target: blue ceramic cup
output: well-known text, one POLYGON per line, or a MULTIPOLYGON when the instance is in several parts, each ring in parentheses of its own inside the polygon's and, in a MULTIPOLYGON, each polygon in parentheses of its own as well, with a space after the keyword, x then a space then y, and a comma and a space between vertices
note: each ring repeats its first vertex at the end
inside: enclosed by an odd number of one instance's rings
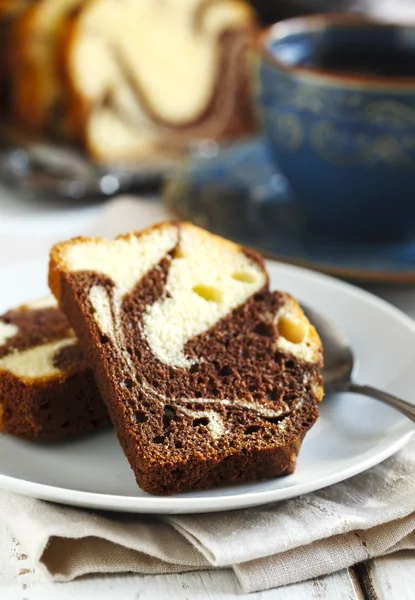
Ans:
POLYGON ((310 220, 310 225, 326 235, 391 240, 415 235, 415 27, 381 23, 356 15, 323 15, 283 21, 265 31, 259 41, 261 57, 259 68, 259 104, 262 115, 264 134, 276 163, 288 179, 296 199, 303 207, 310 220))

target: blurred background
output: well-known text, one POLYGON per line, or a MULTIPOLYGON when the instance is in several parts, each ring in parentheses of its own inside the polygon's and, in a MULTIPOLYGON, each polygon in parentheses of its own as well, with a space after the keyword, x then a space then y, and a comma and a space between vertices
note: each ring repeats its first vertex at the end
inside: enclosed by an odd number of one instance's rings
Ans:
MULTIPOLYGON (((415 0, 158 0, 100 0, 0 0, 0 234, 12 236, 12 231, 31 231, 32 222, 40 233, 56 227, 55 216, 61 216, 60 226, 65 233, 64 220, 70 215, 73 223, 85 224, 88 215, 96 214, 96 206, 122 193, 137 194, 165 204, 172 213, 262 250, 266 255, 348 276, 368 275, 415 277, 414 224, 407 233, 388 236, 362 232, 354 240, 311 226, 289 171, 270 148, 273 144, 264 133, 264 109, 258 94, 258 41, 266 26, 300 16, 330 13, 363 14, 386 23, 404 24, 415 23, 415 0)), ((413 118, 407 118, 405 145, 412 145, 413 118)), ((415 111, 415 93, 411 89, 406 107, 415 111)), ((415 157, 406 171, 410 188, 415 166, 415 157)), ((392 148, 390 142, 375 152, 384 154, 392 148)), ((406 223, 411 220, 403 208, 406 223)))

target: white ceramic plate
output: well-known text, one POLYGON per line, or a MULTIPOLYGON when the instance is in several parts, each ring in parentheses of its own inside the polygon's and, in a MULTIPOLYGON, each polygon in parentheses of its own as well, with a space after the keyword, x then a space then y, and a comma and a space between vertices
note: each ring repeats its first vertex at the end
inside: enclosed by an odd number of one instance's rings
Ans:
MULTIPOLYGON (((413 427, 402 415, 374 400, 344 394, 326 398, 321 407, 321 416, 304 441, 296 472, 291 476, 263 482, 218 488, 209 491, 182 494, 171 497, 153 497, 141 491, 136 485, 133 475, 112 431, 103 432, 87 438, 52 446, 39 447, 5 436, 0 436, 0 487, 25 494, 66 504, 110 510, 149 513, 192 513, 235 509, 264 504, 301 495, 346 479, 371 467, 393 454, 409 440, 413 433, 413 427)), ((369 294, 342 282, 298 268, 271 262, 268 265, 273 288, 289 291, 303 301, 318 308, 336 323, 350 338, 359 361, 356 370, 357 380, 384 388, 410 400, 413 392, 413 366, 415 362, 415 323, 398 310, 369 294)), ((46 263, 30 262, 0 270, 0 311, 47 293, 46 263)))

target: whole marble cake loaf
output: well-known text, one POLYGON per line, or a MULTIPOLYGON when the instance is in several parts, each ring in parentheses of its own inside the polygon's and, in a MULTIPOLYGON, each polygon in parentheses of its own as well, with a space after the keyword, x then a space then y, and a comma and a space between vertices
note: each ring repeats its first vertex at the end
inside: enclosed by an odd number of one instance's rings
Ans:
POLYGON ((53 442, 87 433, 109 424, 108 414, 94 382, 93 373, 86 361, 75 336, 67 321, 58 309, 54 297, 49 297, 12 310, 0 317, 0 431, 31 441, 44 442, 53 442))
POLYGON ((154 494, 170 494, 184 490, 209 488, 213 485, 266 478, 293 473, 303 436, 319 416, 317 406, 323 394, 321 375, 322 353, 320 339, 295 300, 285 293, 271 291, 262 259, 254 253, 187 223, 165 222, 142 232, 121 236, 112 241, 101 238, 78 238, 56 245, 51 251, 49 281, 51 288, 94 366, 96 380, 123 449, 142 489, 154 494))

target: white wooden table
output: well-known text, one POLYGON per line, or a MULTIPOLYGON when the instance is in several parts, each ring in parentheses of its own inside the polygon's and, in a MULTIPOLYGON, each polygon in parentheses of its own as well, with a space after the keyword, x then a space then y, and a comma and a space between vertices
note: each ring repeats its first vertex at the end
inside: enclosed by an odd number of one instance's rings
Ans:
MULTIPOLYGON (((241 593, 232 572, 227 570, 191 573, 176 575, 141 576, 137 575, 88 577, 68 584, 52 584, 36 568, 7 527, 0 527, 0 600, 190 600, 228 600, 232 598, 251 600, 411 600, 415 599, 415 552, 404 552, 371 561, 352 569, 348 569, 333 575, 279 589, 246 595, 241 593)), ((78 207, 63 206, 52 203, 22 201, 0 190, 0 265, 32 259, 45 257, 51 244, 61 238, 87 231, 99 212, 100 206, 78 207)), ((415 318, 415 286, 400 287, 370 286, 370 290, 384 297, 415 318)))
POLYGON ((67 584, 53 584, 46 580, 42 573, 37 572, 32 562, 7 529, 0 530, 0 600, 179 600, 362 600, 413 600, 415 596, 415 552, 397 553, 391 557, 374 560, 355 568, 342 571, 333 575, 273 590, 250 594, 241 594, 240 589, 231 571, 225 570, 189 573, 174 575, 143 576, 135 575, 87 577, 67 584))

